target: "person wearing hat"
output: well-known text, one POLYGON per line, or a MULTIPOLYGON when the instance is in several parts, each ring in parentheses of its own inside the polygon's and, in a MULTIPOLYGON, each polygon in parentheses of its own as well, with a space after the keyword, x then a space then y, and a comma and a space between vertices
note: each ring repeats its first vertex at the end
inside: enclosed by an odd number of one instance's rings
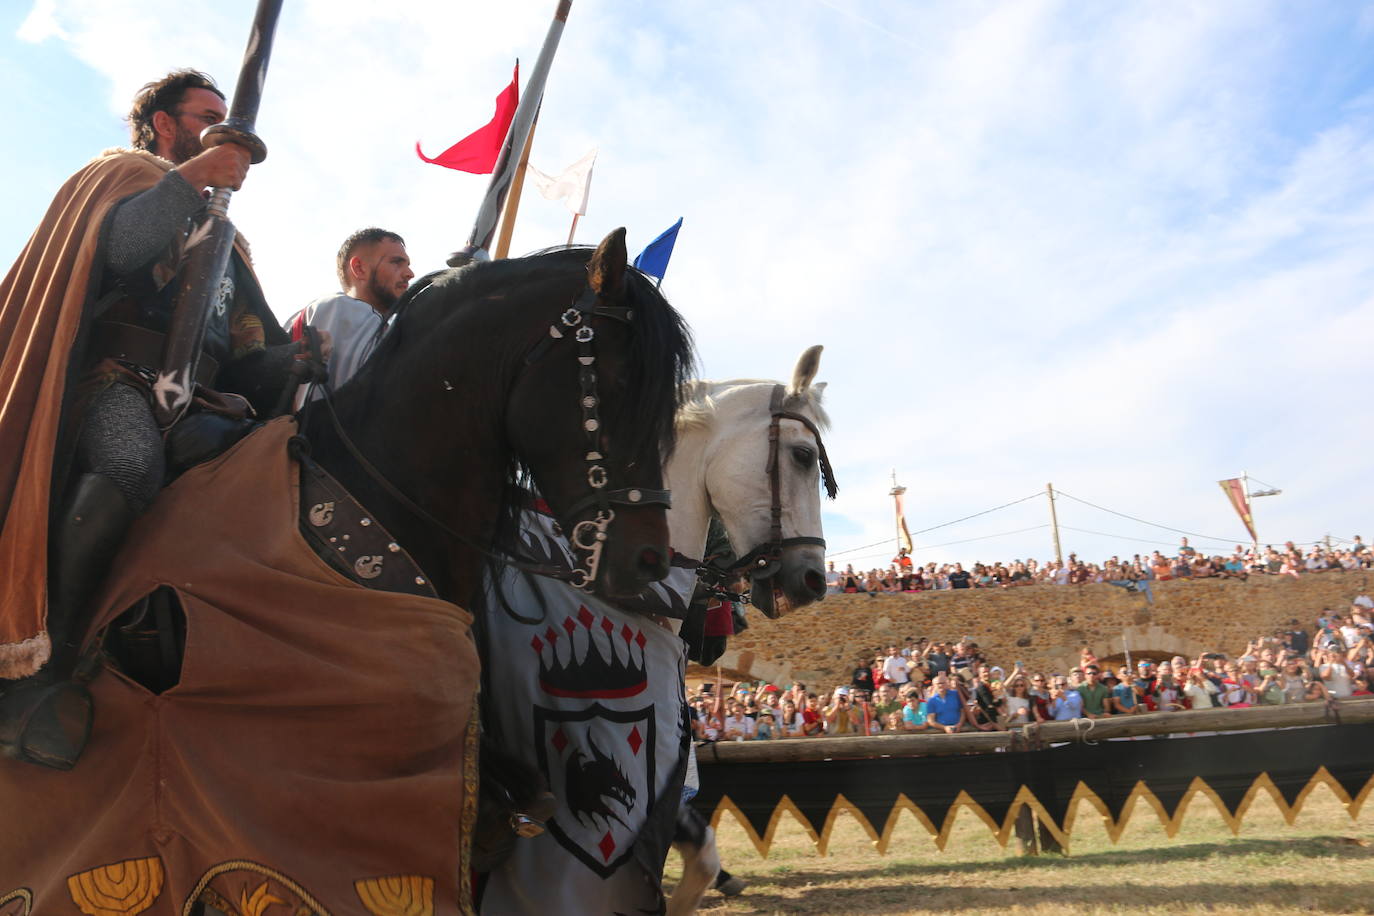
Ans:
POLYGON ((851 735, 862 729, 862 716, 851 701, 849 687, 841 686, 836 689, 832 703, 824 712, 827 734, 836 735, 851 735))
POLYGON ((1137 699, 1130 669, 1124 665, 1119 668, 1117 676, 1109 676, 1106 681, 1110 689, 1110 704, 1112 712, 1119 714, 1133 714, 1142 711, 1142 707, 1137 699))

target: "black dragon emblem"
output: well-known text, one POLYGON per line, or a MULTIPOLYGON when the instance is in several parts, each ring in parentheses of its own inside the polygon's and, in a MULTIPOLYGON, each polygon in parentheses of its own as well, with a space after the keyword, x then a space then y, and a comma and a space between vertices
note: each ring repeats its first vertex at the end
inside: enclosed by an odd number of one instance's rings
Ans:
POLYGON ((595 827, 598 816, 608 826, 611 819, 627 827, 625 821, 611 810, 604 800, 608 799, 620 803, 628 813, 633 810, 636 802, 636 791, 614 760, 599 749, 593 741, 588 742, 592 757, 588 760, 580 750, 573 749, 565 765, 565 803, 572 814, 582 823, 595 827))

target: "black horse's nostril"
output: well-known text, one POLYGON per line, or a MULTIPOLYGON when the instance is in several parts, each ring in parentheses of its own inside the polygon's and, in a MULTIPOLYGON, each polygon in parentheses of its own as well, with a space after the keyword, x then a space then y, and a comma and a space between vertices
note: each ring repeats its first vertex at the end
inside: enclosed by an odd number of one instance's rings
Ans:
POLYGON ((814 568, 807 570, 803 577, 803 581, 806 588, 818 599, 823 598, 826 593, 826 585, 824 576, 822 572, 814 568))
POLYGON ((668 565, 664 552, 652 546, 642 546, 639 550, 639 567, 642 574, 650 581, 662 580, 668 573, 668 565))

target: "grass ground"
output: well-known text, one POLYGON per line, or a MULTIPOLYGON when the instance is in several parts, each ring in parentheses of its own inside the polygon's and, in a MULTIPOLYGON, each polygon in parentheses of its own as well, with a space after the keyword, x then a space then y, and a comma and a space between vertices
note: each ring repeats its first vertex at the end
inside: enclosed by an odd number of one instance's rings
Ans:
MULTIPOLYGON (((701 912, 711 915, 896 916, 937 912, 1035 915, 1215 912, 1225 914, 1374 913, 1374 804, 1366 805, 1355 822, 1326 786, 1317 786, 1292 827, 1263 792, 1246 815, 1239 835, 1235 837, 1206 797, 1193 797, 1178 835, 1169 839, 1151 810, 1140 804, 1117 845, 1110 843, 1098 813, 1085 802, 1076 815, 1070 856, 1019 857, 1014 841, 1003 851, 980 820, 962 809, 947 848, 940 852, 912 815, 904 812, 887 855, 879 857, 861 826, 847 814, 839 816, 825 857, 819 857, 801 824, 786 816, 767 858, 762 858, 729 813, 722 818, 718 838, 724 865, 751 883, 743 895, 729 900, 709 891, 701 912)), ((670 853, 669 884, 675 883, 679 870, 678 856, 670 853)))

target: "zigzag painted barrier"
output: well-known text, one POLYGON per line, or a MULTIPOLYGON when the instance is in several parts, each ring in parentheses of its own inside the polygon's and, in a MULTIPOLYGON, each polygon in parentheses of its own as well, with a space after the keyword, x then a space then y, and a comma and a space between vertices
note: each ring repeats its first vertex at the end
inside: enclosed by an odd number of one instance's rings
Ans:
POLYGON ((1170 837, 1177 835, 1190 800, 1198 791, 1211 800, 1235 833, 1258 793, 1267 791, 1291 825, 1313 788, 1326 783, 1354 819, 1374 788, 1374 698, 1324 704, 1211 710, 1053 723, 1024 732, 813 739, 719 744, 698 749, 703 787, 693 803, 716 825, 726 810, 735 814, 761 855, 767 856, 783 814, 795 815, 824 855, 838 813, 848 810, 865 829, 881 854, 886 851, 902 810, 910 811, 943 850, 961 806, 972 810, 1004 847, 1016 832, 1017 820, 1027 808, 1052 840, 1067 850, 1079 801, 1088 800, 1104 817, 1109 838, 1115 843, 1141 804, 1154 811, 1170 837))

